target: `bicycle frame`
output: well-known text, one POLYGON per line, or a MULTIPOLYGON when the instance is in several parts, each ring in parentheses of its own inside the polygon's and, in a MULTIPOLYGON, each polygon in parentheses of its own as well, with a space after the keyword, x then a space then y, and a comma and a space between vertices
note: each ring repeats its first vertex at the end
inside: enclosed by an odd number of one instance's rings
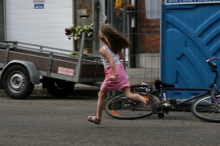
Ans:
POLYGON ((164 88, 161 90, 164 90, 160 93, 163 93, 163 97, 165 95, 164 100, 165 101, 167 101, 166 95, 165 94, 166 94, 165 91, 178 90, 183 90, 188 91, 186 90, 193 91, 207 91, 204 93, 200 94, 190 97, 190 98, 180 102, 175 105, 176 106, 183 104, 192 100, 196 99, 205 95, 210 95, 215 101, 214 95, 211 89, 212 88, 164 88))

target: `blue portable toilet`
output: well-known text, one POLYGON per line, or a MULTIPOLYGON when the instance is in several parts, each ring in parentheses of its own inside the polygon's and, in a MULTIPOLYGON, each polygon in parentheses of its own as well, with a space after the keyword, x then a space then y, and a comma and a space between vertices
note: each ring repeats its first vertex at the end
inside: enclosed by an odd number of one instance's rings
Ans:
MULTIPOLYGON (((161 43, 162 47, 161 52, 161 79, 165 82, 175 84, 176 87, 183 88, 205 88, 209 86, 213 81, 215 74, 211 72, 210 68, 206 62, 207 59, 211 57, 220 57, 220 0, 165 0, 162 6, 162 35, 161 43)), ((188 98, 194 95, 201 93, 201 91, 189 91, 185 92, 181 91, 172 91, 168 92, 168 96, 177 98, 182 99, 188 98)), ((218 67, 220 62, 220 61, 217 62, 218 67)))

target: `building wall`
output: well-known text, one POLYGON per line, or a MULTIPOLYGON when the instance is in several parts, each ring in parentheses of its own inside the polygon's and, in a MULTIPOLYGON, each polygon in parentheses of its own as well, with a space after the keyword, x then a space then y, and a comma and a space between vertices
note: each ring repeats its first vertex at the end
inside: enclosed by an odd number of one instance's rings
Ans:
MULTIPOLYGON (((140 30, 139 28, 139 30, 140 36, 139 34, 140 44, 140 53, 159 53, 160 51, 160 19, 151 19, 147 18, 146 13, 146 7, 145 0, 138 0, 139 4, 138 3, 139 9, 138 7, 139 11, 138 16, 139 20, 138 21, 140 30)), ((149 11, 147 11, 147 13, 152 13, 149 11)))
POLYGON ((154 10, 155 7, 158 8, 155 3, 152 4, 152 1, 140 0, 138 0, 138 14, 137 18, 138 28, 138 33, 137 31, 139 41, 138 44, 139 45, 137 54, 136 55, 136 59, 138 67, 151 68, 155 68, 159 69, 160 67, 160 19, 159 15, 160 11, 156 10, 154 10), (151 6, 153 7, 149 6, 149 5, 153 5, 151 6))
POLYGON ((3 10, 4 12, 3 5, 3 0, 0 0, 0 41, 3 41, 4 39, 4 13, 3 10))

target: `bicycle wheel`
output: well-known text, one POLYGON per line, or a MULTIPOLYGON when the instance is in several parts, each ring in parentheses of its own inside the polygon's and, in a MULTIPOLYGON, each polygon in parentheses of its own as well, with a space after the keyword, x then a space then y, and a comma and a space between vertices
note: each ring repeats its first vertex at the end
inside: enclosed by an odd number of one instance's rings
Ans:
POLYGON ((211 96, 206 96, 199 99, 194 102, 191 106, 191 111, 194 116, 202 120, 210 122, 220 122, 220 95, 216 95, 214 100, 213 98, 212 100, 211 96))
MULTIPOLYGON (((124 94, 119 94, 107 100, 105 104, 105 110, 107 114, 115 118, 120 119, 136 119, 149 116, 152 115, 152 112, 150 107, 145 105, 145 104, 131 100, 127 99, 126 98, 124 94)), ((137 93, 139 94, 146 98, 152 98, 154 101, 157 106, 161 98, 151 94, 142 93, 137 93)))

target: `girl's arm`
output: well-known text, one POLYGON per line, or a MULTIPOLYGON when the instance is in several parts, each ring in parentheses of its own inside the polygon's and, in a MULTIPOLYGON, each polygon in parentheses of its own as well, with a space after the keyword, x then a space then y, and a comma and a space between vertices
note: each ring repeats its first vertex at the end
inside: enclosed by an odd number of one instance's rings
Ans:
POLYGON ((110 63, 111 69, 112 73, 111 71, 111 77, 110 75, 109 80, 113 81, 114 79, 115 81, 115 77, 116 71, 115 73, 115 68, 116 64, 115 66, 115 61, 106 50, 102 49, 100 49, 99 52, 102 56, 106 58, 110 63))
POLYGON ((123 60, 125 58, 123 53, 122 52, 121 50, 118 54, 119 56, 119 60, 123 60))

